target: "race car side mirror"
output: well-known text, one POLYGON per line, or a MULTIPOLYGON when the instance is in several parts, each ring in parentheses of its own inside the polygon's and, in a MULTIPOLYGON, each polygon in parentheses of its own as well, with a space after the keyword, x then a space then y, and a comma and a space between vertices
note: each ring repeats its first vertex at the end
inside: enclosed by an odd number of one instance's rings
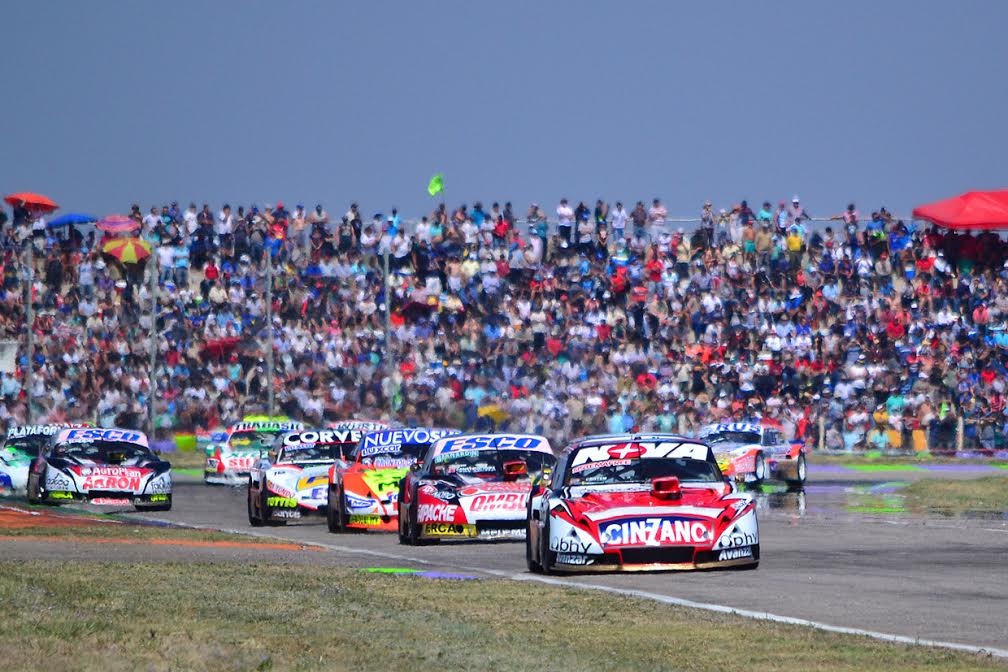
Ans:
POLYGON ((518 460, 516 461, 512 461, 504 462, 503 469, 505 480, 515 480, 528 474, 527 466, 525 462, 518 460))

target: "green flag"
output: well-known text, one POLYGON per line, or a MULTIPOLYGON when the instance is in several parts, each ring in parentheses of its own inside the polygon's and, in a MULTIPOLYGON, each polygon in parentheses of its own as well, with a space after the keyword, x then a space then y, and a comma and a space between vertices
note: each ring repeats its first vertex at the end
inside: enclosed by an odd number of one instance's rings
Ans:
POLYGON ((430 179, 427 190, 430 196, 435 196, 444 191, 443 174, 438 173, 430 179))

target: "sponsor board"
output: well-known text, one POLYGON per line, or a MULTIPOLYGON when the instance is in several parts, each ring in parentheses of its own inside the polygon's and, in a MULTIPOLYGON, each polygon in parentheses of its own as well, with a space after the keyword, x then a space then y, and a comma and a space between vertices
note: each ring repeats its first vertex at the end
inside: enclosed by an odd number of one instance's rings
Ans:
POLYGON ((693 519, 674 517, 656 517, 628 519, 616 522, 601 523, 599 527, 600 533, 600 541, 606 546, 655 546, 665 544, 688 544, 692 545, 709 544, 712 540, 710 523, 693 519))
POLYGON ((279 496, 268 496, 266 499, 267 506, 273 508, 296 508, 298 504, 297 500, 292 498, 279 496))
POLYGON ((586 555, 578 553, 559 553, 556 557, 557 564, 575 565, 582 566, 591 564, 595 561, 590 557, 586 555))
POLYGON ((525 509, 528 498, 528 493, 505 493, 481 495, 477 495, 471 499, 468 508, 472 512, 517 511, 525 509))
POLYGON ((380 515, 356 514, 351 514, 348 518, 349 524, 354 525, 375 526, 380 526, 382 522, 380 515))
POLYGON ((476 535, 476 529, 474 525, 466 525, 439 523, 428 523, 423 525, 423 530, 426 535, 448 536, 467 536, 471 537, 476 535))
POLYGON ((459 506, 451 504, 419 504, 417 511, 417 523, 432 522, 452 522, 455 518, 459 506))
POLYGON ((752 558, 753 556, 752 548, 749 546, 733 548, 722 550, 718 557, 718 561, 732 560, 746 558, 752 558))

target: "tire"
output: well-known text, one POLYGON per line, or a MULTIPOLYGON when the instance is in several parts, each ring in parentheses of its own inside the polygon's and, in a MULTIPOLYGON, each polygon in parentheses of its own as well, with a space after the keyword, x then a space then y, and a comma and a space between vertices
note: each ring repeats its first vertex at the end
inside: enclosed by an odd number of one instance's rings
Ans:
POLYGON ((804 451, 801 451, 797 459, 796 470, 796 478, 785 481, 790 489, 800 489, 804 487, 807 477, 807 463, 804 451))
POLYGON ((250 485, 247 494, 247 498, 248 518, 249 522, 252 527, 259 527, 263 526, 264 522, 261 516, 256 513, 253 493, 250 485))
POLYGON ((415 498, 413 502, 407 509, 407 544, 413 546, 417 546, 421 545, 421 540, 419 534, 419 526, 417 520, 417 512, 415 498))
POLYGON ((764 455, 762 452, 758 452, 755 459, 754 472, 753 480, 749 484, 754 487, 758 487, 765 480, 766 474, 766 464, 764 455))
POLYGON ((31 504, 41 504, 42 502, 39 479, 38 474, 30 473, 26 485, 26 493, 27 501, 31 504))
MULTIPOLYGON (((403 506, 399 505, 397 507, 397 523, 399 543, 402 545, 410 545, 409 537, 407 531, 407 522, 404 520, 405 510, 403 506)), ((404 488, 400 485, 398 498, 398 502, 401 503, 404 501, 404 488)))
POLYGON ((556 573, 553 567, 553 562, 551 556, 552 551, 549 550, 550 528, 550 517, 547 511, 547 516, 540 534, 539 544, 540 552, 539 560, 541 573, 545 575, 552 575, 556 573))
POLYGON ((533 559, 532 546, 532 537, 531 530, 535 522, 530 517, 526 536, 526 560, 527 568, 530 573, 538 573, 542 572, 542 567, 538 561, 533 559))
POLYGON ((335 502, 334 501, 334 488, 329 487, 329 499, 327 509, 327 524, 329 532, 334 533, 341 533, 346 531, 346 523, 347 519, 345 511, 345 498, 341 489, 336 491, 335 502))

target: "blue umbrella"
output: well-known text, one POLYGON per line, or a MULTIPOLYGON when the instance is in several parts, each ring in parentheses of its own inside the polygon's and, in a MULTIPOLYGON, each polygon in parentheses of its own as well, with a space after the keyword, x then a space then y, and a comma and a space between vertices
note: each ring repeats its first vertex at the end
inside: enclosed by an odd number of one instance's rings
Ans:
POLYGON ((47 223, 47 228, 57 228, 70 225, 79 225, 95 223, 97 218, 90 215, 79 213, 66 213, 57 218, 52 220, 47 223))

